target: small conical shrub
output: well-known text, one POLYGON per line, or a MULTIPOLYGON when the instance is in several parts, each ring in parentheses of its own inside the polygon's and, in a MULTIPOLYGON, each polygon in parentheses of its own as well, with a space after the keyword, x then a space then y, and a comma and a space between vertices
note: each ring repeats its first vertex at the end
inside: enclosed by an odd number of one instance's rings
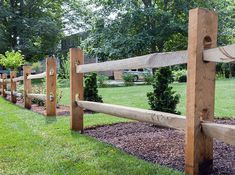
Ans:
POLYGON ((180 112, 176 111, 176 107, 179 102, 179 98, 180 96, 174 91, 173 91, 171 86, 169 85, 174 81, 173 76, 173 75, 170 69, 168 68, 159 68, 155 73, 153 83, 152 82, 153 88, 153 92, 151 92, 147 93, 148 101, 149 104, 152 110, 166 112, 171 113, 180 114, 180 112))
POLYGON ((95 73, 90 73, 92 74, 87 74, 85 77, 85 81, 84 96, 84 100, 89 101, 99 102, 103 102, 102 97, 98 95, 98 91, 97 78, 97 74, 95 73))

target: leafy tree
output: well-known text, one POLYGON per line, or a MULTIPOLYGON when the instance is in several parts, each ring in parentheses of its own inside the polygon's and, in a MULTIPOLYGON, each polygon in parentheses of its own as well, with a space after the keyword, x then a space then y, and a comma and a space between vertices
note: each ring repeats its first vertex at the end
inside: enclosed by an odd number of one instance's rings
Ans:
POLYGON ((148 101, 150 106, 152 110, 167 112, 171 113, 180 114, 180 112, 176 111, 176 107, 179 102, 179 95, 175 93, 170 85, 170 83, 172 83, 174 81, 172 72, 171 71, 169 68, 161 68, 155 72, 153 84, 153 92, 151 92, 147 93, 148 101))
POLYGON ((164 49, 164 43, 173 35, 179 33, 186 33, 186 26, 183 21, 170 11, 159 5, 159 3, 139 1, 95 1, 91 1, 98 7, 102 7, 101 10, 97 10, 93 12, 93 17, 91 17, 90 24, 91 25, 88 38, 82 43, 87 52, 97 56, 103 60, 112 59, 120 59, 159 51, 161 53, 164 49))
POLYGON ((0 65, 4 66, 5 68, 9 68, 13 70, 17 70, 16 69, 24 64, 24 56, 18 51, 10 51, 12 52, 7 51, 6 50, 5 55, 0 54, 0 65))
POLYGON ((175 0, 171 1, 167 0, 162 1, 156 0, 131 0, 127 1, 121 0, 116 1, 98 0, 91 0, 87 1, 80 1, 74 5, 78 10, 73 8, 73 14, 77 14, 80 18, 72 18, 74 24, 87 33, 87 38, 82 41, 82 46, 86 51, 88 53, 94 56, 98 56, 103 61, 108 60, 119 59, 156 52, 181 50, 182 49, 187 49, 187 35, 188 11, 193 8, 200 7, 204 7, 218 12, 219 18, 219 44, 227 44, 234 41, 234 5, 235 7, 234 1, 230 0, 218 1, 220 0, 204 1, 199 0, 195 1, 175 0))
POLYGON ((26 59, 26 60, 30 61, 31 59, 35 60, 41 58, 46 54, 50 54, 55 52, 57 48, 56 47, 62 35, 62 30, 63 25, 62 20, 63 10, 62 8, 63 0, 54 1, 48 0, 39 0, 35 1, 29 0, 12 0, 8 1, 4 0, 0 0, 0 52, 4 53, 7 50, 21 50, 26 59))

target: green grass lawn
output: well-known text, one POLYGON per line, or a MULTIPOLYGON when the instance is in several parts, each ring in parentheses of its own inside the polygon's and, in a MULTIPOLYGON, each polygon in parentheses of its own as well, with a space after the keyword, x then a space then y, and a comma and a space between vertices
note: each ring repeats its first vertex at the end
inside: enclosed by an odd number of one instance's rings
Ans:
MULTIPOLYGON (((55 174, 66 174, 70 175, 75 174, 88 175, 101 174, 99 175, 110 174, 125 174, 130 175, 157 174, 166 175, 183 174, 177 171, 141 160, 107 144, 102 143, 91 137, 72 132, 69 130, 69 118, 65 117, 49 118, 47 119, 40 115, 11 104, 0 97, 0 174, 8 175, 19 174, 21 175, 36 174, 50 175, 55 174)), ((85 115, 85 126, 97 125, 109 123, 113 123, 119 121, 126 121, 105 115, 95 114, 97 115, 85 115)))
MULTIPOLYGON (((140 108, 149 109, 148 101, 147 100, 146 93, 152 90, 152 86, 146 86, 143 85, 139 86, 126 87, 106 88, 99 88, 99 94, 101 94, 105 103, 118 104, 132 107, 136 107, 140 108)), ((216 89, 215 112, 215 116, 218 118, 227 117, 225 118, 231 117, 235 118, 235 79, 228 79, 224 80, 216 80, 216 89)), ((181 98, 180 99, 180 103, 177 108, 185 116, 185 111, 186 89, 186 83, 174 83, 173 87, 175 91, 180 94, 181 98)), ((63 88, 64 96, 60 102, 65 105, 69 105, 70 92, 70 88, 63 88)))

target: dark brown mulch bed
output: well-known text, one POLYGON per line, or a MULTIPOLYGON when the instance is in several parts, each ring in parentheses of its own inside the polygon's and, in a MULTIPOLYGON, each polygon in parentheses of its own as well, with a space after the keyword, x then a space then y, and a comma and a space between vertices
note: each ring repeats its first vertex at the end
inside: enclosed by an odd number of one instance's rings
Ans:
MULTIPOLYGON (((84 133, 96 138, 101 141, 108 143, 142 159, 155 163, 183 171, 184 169, 184 139, 185 135, 183 131, 180 131, 172 129, 158 127, 153 125, 140 122, 135 122, 131 123, 122 123, 111 125, 92 127, 94 128, 87 128, 84 133)), ((218 174, 220 175, 235 174, 235 147, 228 145, 218 141, 214 141, 214 162, 213 171, 208 174, 214 175, 218 174)), ((221 120, 217 123, 222 123, 231 124, 235 125, 235 120, 221 120)))
MULTIPOLYGON (((69 106, 60 105, 57 109, 57 116, 66 116, 70 115, 70 110, 69 106)), ((31 109, 31 110, 40 114, 45 115, 46 109, 44 106, 39 106, 36 104, 32 104, 31 109)), ((24 103, 23 99, 19 98, 18 97, 16 105, 22 106, 23 108, 24 103)), ((8 95, 7 100, 10 101, 10 97, 8 95)))

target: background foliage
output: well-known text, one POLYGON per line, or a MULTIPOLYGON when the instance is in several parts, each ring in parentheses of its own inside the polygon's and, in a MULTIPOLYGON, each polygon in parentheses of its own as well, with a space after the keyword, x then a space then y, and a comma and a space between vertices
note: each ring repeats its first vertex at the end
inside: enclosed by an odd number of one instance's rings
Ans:
POLYGON ((57 48, 57 45, 62 35, 61 30, 63 26, 62 19, 63 11, 62 7, 63 1, 61 0, 54 1, 46 0, 39 0, 35 1, 29 0, 1 0, 0 3, 0 52, 3 53, 8 50, 21 50, 27 61, 40 59, 47 54, 51 54, 55 52, 57 48))

